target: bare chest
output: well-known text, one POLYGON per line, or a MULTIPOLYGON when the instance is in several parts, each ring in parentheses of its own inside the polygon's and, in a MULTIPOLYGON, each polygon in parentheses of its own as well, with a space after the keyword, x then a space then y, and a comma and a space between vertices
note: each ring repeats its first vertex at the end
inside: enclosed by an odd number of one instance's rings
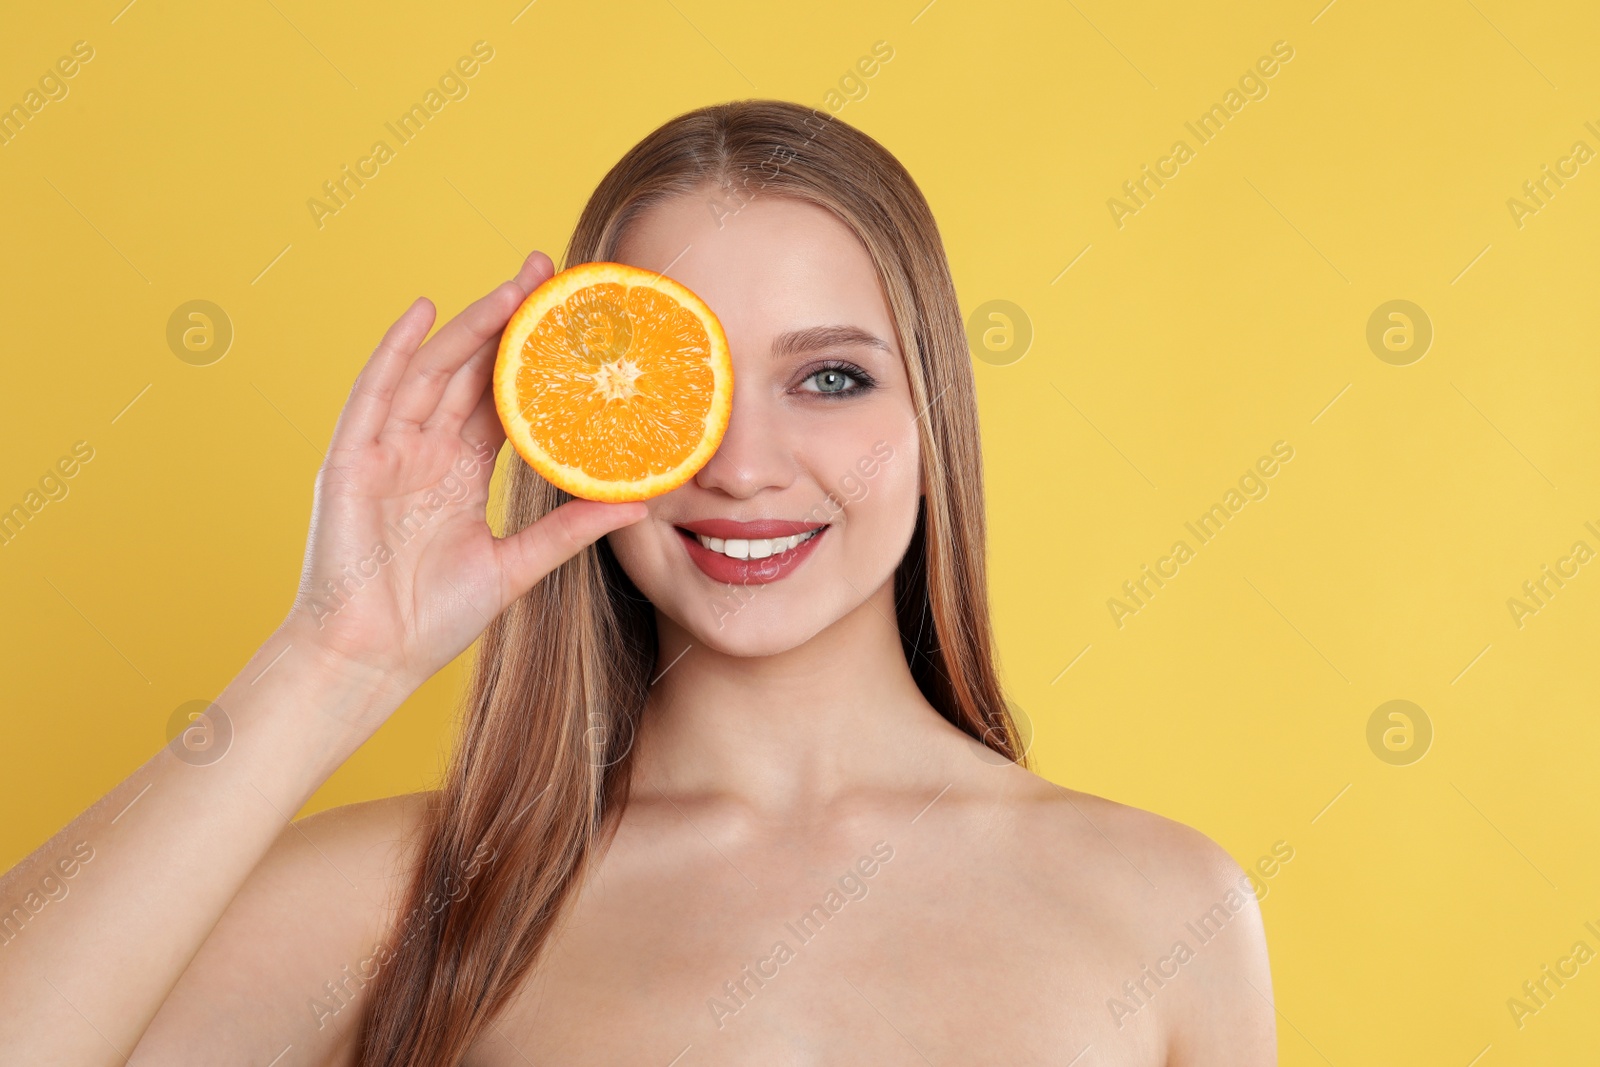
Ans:
POLYGON ((760 1062, 800 1067, 818 1063, 1160 1064, 1157 1013, 1130 1020, 1108 1016, 1108 998, 1139 966, 1122 943, 1087 917, 1078 923, 1060 907, 1061 887, 1039 884, 1034 868, 1015 868, 1000 854, 946 854, 882 840, 808 863, 709 854, 700 865, 652 874, 621 862, 586 885, 547 953, 468 1058, 469 1067, 638 1063, 666 1067, 760 1062))

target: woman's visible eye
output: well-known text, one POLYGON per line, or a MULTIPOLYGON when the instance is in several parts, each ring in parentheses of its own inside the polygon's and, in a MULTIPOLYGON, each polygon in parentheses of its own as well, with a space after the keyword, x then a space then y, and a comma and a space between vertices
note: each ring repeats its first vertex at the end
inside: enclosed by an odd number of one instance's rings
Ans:
POLYGON ((863 392, 873 388, 877 383, 865 370, 853 364, 842 361, 832 361, 814 370, 804 379, 802 391, 817 393, 832 397, 863 392))

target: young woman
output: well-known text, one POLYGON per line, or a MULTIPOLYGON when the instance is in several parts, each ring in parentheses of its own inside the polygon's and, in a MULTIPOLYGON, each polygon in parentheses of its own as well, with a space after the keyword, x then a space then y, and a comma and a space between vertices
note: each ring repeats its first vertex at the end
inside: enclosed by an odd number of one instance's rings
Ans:
POLYGON ((217 748, 166 747, 0 881, 0 907, 51 883, 69 886, 0 946, 0 1060, 9 1064, 359 1064, 365 1067, 778 1063, 1258 1065, 1275 1063, 1272 994, 1257 903, 1238 867, 1206 837, 1168 820, 1057 786, 1032 774, 997 680, 986 595, 983 497, 974 383, 958 304, 933 216, 913 180, 884 148, 849 125, 786 102, 748 101, 697 109, 652 132, 606 175, 580 217, 565 262, 622 261, 669 274, 703 297, 724 324, 735 362, 734 414, 718 452, 688 484, 642 504, 573 502, 509 455, 504 539, 485 523, 492 458, 505 441, 487 385, 503 324, 555 265, 542 253, 424 342, 435 312, 420 299, 394 323, 354 383, 318 478, 305 565, 295 606, 201 721, 217 748), (287 820, 414 690, 481 636, 464 721, 441 788, 287 820), (770 542, 763 560, 729 559, 737 540, 770 542))

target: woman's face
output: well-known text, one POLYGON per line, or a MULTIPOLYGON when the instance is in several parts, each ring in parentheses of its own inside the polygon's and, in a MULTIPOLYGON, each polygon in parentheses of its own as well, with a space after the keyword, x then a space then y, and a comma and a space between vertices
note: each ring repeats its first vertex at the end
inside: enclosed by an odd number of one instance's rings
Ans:
POLYGON ((625 572, 660 612, 705 646, 733 655, 767 655, 793 648, 860 607, 892 577, 913 533, 920 491, 917 416, 891 316, 869 254, 847 227, 825 208, 760 192, 737 210, 709 189, 659 204, 632 223, 615 255, 619 261, 663 273, 696 292, 718 317, 729 340, 735 380, 730 423, 716 453, 689 483, 649 501, 649 517, 607 536, 625 572))

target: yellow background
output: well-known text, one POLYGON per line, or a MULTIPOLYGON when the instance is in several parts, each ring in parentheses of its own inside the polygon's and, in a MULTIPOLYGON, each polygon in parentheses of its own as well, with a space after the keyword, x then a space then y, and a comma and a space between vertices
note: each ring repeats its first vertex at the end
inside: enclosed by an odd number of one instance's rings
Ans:
MULTIPOLYGON (((1596 279, 1600 162, 1591 162, 1519 229, 1506 202, 1600 124, 1599 17, 1592 5, 1475 0, 1224 5, 825 3, 771 9, 703 0, 656 0, 609 8, 561 0, 350 8, 289 0, 227 5, 111 2, 9 11, 0 41, 0 105, 19 99, 80 38, 96 55, 0 154, 0 291, 6 329, 0 506, 15 504, 78 439, 96 455, 0 554, 5 709, 0 865, 18 860, 157 749, 174 707, 218 692, 280 619, 295 589, 316 467, 351 379, 388 323, 423 293, 448 316, 507 276, 534 246, 558 256, 583 199, 620 153, 668 117, 712 101, 759 95, 818 105, 879 39, 895 54, 838 113, 882 141, 916 176, 939 218, 965 312, 1005 299, 1029 316, 1033 346, 1010 365, 979 364, 996 616, 1008 689, 1034 724, 1042 771, 1057 781, 1166 814, 1205 830, 1247 866, 1282 840, 1295 849, 1264 898, 1285 1064, 1550 1064, 1592 1058, 1600 1044, 1600 963, 1591 963, 1519 1030, 1505 1002, 1600 922, 1595 706, 1600 563, 1590 563, 1519 629, 1505 602, 1600 524, 1596 279), (481 39, 495 57, 339 214, 317 228, 305 203, 481 39), (1254 501, 1120 629, 1105 605, 1279 439, 1296 450, 1254 501), (201 368, 178 361, 165 343, 168 315, 193 298, 220 304, 237 332, 226 358, 201 368), (1432 749, 1407 767, 1383 763, 1366 744, 1367 718, 1389 699, 1413 700, 1433 723, 1432 749), (1436 335, 1421 361, 1394 367, 1368 349, 1367 318, 1393 298, 1424 308, 1436 335), (1184 130, 1280 39, 1295 53, 1210 145, 1184 130), (1119 229, 1106 202, 1182 137, 1196 157, 1119 229)), ((427 786, 437 774, 461 664, 436 677, 316 795, 308 810, 427 786)))

